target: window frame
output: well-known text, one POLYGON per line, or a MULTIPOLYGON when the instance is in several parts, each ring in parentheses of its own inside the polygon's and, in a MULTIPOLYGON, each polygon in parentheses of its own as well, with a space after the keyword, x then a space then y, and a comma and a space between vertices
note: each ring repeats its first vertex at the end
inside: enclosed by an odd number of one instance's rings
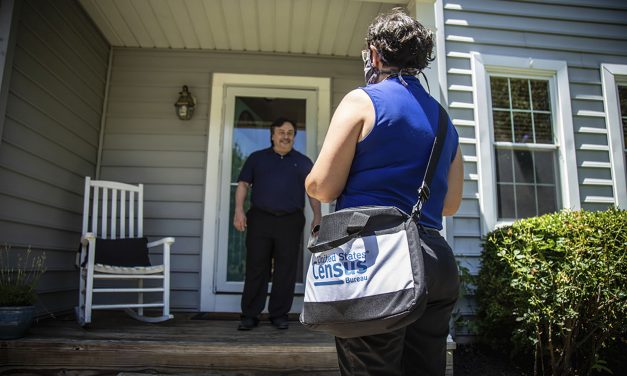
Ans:
MULTIPOLYGON (((496 177, 495 148, 492 113, 492 101, 490 97, 490 75, 516 78, 549 80, 549 86, 555 145, 557 149, 558 204, 559 208, 581 209, 576 159, 572 157, 576 155, 567 65, 564 61, 481 54, 477 52, 472 52, 471 67, 473 74, 473 99, 475 103, 475 114, 478 148, 479 202, 482 214, 482 234, 486 234, 498 227, 511 224, 512 220, 498 220, 496 177)), ((528 150, 534 150, 535 145, 548 145, 546 144, 534 144, 528 150)))
POLYGON ((604 107, 606 118, 606 124, 608 135, 608 142, 610 153, 610 159, 611 171, 613 179, 613 187, 614 201, 617 207, 623 209, 627 209, 627 184, 626 161, 625 150, 627 147, 624 143, 620 108, 619 104, 618 85, 627 85, 627 65, 611 64, 601 64, 601 74, 604 102, 604 107))

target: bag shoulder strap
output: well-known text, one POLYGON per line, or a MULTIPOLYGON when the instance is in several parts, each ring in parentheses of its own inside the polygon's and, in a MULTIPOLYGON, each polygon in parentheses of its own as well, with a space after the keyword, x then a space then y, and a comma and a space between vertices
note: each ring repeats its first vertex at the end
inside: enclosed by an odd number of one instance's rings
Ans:
POLYGON ((420 216, 422 208, 430 195, 430 185, 436 170, 446 138, 448 127, 448 119, 447 114, 443 107, 438 102, 439 111, 438 129, 430 155, 425 175, 422 183, 418 190, 418 200, 412 210, 411 216, 418 220, 420 216))

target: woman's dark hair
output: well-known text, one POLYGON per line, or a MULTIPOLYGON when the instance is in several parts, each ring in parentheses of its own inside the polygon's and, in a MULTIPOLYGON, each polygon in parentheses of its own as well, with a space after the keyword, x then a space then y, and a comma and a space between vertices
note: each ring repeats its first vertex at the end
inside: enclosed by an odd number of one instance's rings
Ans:
POLYGON ((399 68, 400 69, 416 69, 420 71, 427 67, 430 62, 434 60, 433 53, 433 35, 432 31, 424 27, 420 22, 409 16, 403 8, 394 8, 389 12, 378 15, 369 26, 366 38, 367 48, 371 45, 375 47, 382 58, 385 65, 399 68))

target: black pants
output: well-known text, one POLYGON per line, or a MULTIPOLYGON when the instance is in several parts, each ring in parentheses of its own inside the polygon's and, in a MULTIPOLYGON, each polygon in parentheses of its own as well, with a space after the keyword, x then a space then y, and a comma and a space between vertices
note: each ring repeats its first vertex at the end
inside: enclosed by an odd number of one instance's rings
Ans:
POLYGON ((277 216, 251 207, 247 213, 246 256, 246 271, 244 287, 241 303, 242 316, 257 318, 265 306, 269 280, 272 273, 272 289, 268 306, 270 318, 286 318, 292 305, 297 274, 299 254, 302 250, 301 238, 305 219, 302 211, 286 215, 277 216), (274 269, 272 272, 272 260, 274 260, 274 269))
POLYGON ((421 238, 423 242, 423 253, 427 283, 428 299, 426 311, 418 320, 408 326, 389 333, 348 339, 336 338, 336 345, 341 374, 358 376, 367 375, 379 376, 394 375, 418 376, 423 375, 444 375, 446 362, 446 342, 449 330, 449 320, 459 292, 459 279, 457 265, 452 251, 445 239, 435 232, 421 230, 421 238))

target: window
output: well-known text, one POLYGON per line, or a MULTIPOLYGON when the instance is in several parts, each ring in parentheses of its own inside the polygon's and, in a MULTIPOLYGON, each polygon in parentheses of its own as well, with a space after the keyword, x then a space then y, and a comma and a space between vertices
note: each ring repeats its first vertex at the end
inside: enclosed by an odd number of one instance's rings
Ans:
POLYGON ((510 223, 516 219, 539 215, 565 208, 576 210, 581 208, 574 136, 567 63, 562 61, 490 55, 473 52, 471 56, 473 85, 474 118, 477 146, 479 204, 482 215, 482 233, 486 233, 501 225, 510 223))
POLYGON ((627 209, 627 65, 607 64, 602 64, 601 67, 607 131, 608 131, 608 140, 610 152, 610 160, 612 172, 614 200, 615 204, 622 209, 627 209))
POLYGON ((490 76, 490 86, 492 110, 497 202, 497 220, 511 220, 539 215, 556 211, 558 207, 558 189, 556 173, 556 146, 554 138, 549 85, 549 81, 545 80, 496 76, 490 76))

